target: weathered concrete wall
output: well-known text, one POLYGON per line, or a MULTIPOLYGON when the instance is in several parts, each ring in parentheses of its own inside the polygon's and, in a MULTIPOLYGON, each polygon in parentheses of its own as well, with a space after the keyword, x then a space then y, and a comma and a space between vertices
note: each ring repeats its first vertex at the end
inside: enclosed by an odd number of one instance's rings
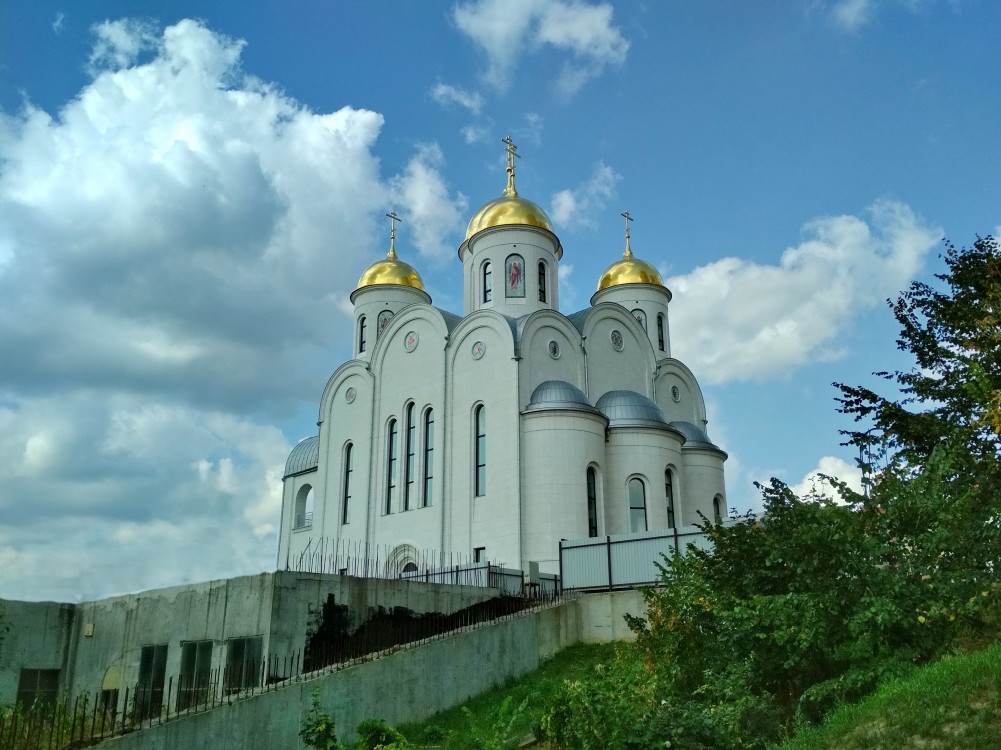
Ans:
POLYGON ((16 700, 18 682, 21 669, 61 669, 67 656, 74 616, 74 605, 49 602, 34 602, 2 601, 2 620, 10 626, 0 644, 0 705, 11 704, 16 700))
POLYGON ((646 617, 646 606, 641 593, 636 590, 623 590, 614 592, 592 593, 581 596, 577 601, 580 612, 581 628, 581 641, 587 643, 598 643, 614 641, 635 641, 635 635, 626 624, 625 618, 626 614, 638 617, 646 617))
POLYGON ((482 691, 536 669, 541 662, 580 639, 580 612, 577 602, 572 601, 548 609, 523 615, 398 652, 392 655, 199 714, 185 717, 102 744, 110 750, 195 750, 201 748, 216 750, 301 750, 298 732, 309 706, 312 687, 319 687, 322 706, 335 718, 341 739, 351 740, 354 727, 364 719, 382 718, 394 725, 416 720, 453 706, 482 691))

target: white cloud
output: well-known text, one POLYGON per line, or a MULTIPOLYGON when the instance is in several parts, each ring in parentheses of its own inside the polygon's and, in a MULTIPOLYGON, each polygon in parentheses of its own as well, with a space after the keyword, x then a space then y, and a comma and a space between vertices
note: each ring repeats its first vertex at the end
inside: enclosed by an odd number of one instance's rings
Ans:
POLYGON ((854 32, 871 23, 879 10, 889 5, 903 7, 912 12, 916 12, 924 6, 929 5, 929 0, 835 0, 830 9, 830 15, 835 24, 848 31, 854 32))
POLYGON ((477 92, 473 92, 462 88, 439 82, 431 90, 431 96, 437 103, 444 107, 455 105, 461 106, 474 115, 479 114, 482 107, 482 96, 477 92))
POLYGON ((446 235, 461 228, 462 195, 451 197, 438 169, 443 159, 437 146, 420 146, 402 174, 383 177, 374 150, 384 121, 380 113, 347 107, 328 113, 316 113, 241 69, 242 43, 188 19, 160 31, 147 24, 124 20, 97 25, 87 85, 55 115, 29 105, 16 115, 0 115, 0 412, 0 588, 9 596, 88 597, 164 584, 259 571, 273 566, 282 470, 290 445, 272 423, 315 399, 329 373, 332 354, 346 344, 345 301, 361 271, 386 250, 381 214, 401 196, 419 250, 436 258, 446 235))
POLYGON ((614 169, 599 161, 595 166, 591 176, 587 181, 575 188, 562 190, 553 195, 550 205, 550 214, 555 223, 571 229, 595 226, 595 218, 615 194, 617 184, 622 178, 614 169))
POLYGON ((443 259, 454 252, 454 245, 446 241, 449 235, 462 228, 462 221, 468 207, 468 200, 460 193, 453 199, 439 171, 445 158, 437 144, 424 144, 409 162, 403 174, 393 180, 394 192, 405 211, 404 220, 409 222, 412 228, 413 243, 423 256, 443 259))
POLYGON ((838 338, 862 310, 873 307, 908 284, 920 268, 927 253, 938 244, 943 230, 929 226, 903 203, 882 200, 869 207, 869 223, 855 216, 824 217, 807 223, 803 243, 784 252, 778 265, 763 265, 731 257, 698 268, 688 274, 667 279, 667 286, 675 293, 671 308, 672 347, 676 356, 690 365, 707 382, 743 381, 783 374, 810 362, 835 359, 844 353, 838 338))
POLYGON ((484 76, 488 84, 502 90, 508 88, 516 63, 526 55, 548 47, 569 56, 557 77, 556 90, 563 96, 572 96, 589 80, 600 74, 606 67, 622 65, 630 44, 612 23, 613 6, 607 3, 592 4, 576 0, 550 0, 544 3, 533 0, 479 0, 455 6, 453 18, 460 31, 470 37, 487 54, 488 66, 484 76))
POLYGON ((473 125, 469 125, 461 128, 460 133, 463 139, 466 144, 481 143, 488 142, 493 137, 490 129, 486 127, 473 125))
POLYGON ((63 12, 58 12, 52 24, 52 28, 53 32, 57 35, 61 33, 64 27, 66 16, 63 12))
POLYGON ((857 493, 862 493, 862 472, 857 466, 849 463, 840 458, 829 456, 824 456, 818 462, 817 467, 809 472, 799 483, 789 487, 798 497, 820 496, 839 501, 843 500, 836 488, 826 477, 832 477, 841 481, 850 489, 857 493))
POLYGON ((565 310, 576 310, 577 289, 570 279, 573 271, 573 265, 566 262, 561 262, 558 268, 558 281, 559 289, 560 307, 565 310))

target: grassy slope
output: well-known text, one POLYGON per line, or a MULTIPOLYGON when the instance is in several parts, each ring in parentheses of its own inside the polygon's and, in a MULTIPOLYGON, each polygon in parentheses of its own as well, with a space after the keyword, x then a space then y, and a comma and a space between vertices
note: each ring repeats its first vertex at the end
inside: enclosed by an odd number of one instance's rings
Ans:
POLYGON ((908 748, 921 748, 929 750, 988 750, 1001 747, 1001 641, 986 650, 945 659, 914 671, 910 676, 887 684, 862 703, 838 709, 822 726, 801 731, 794 739, 782 745, 780 750, 898 750, 908 748))
POLYGON ((510 684, 498 687, 474 697, 461 706, 434 716, 423 722, 399 727, 400 731, 419 747, 440 747, 466 750, 480 745, 474 738, 484 740, 488 746, 503 733, 509 740, 497 747, 517 747, 520 740, 531 733, 546 705, 546 700, 564 679, 576 679, 592 672, 595 665, 611 659, 618 644, 581 645, 567 648, 545 663, 537 670, 510 684), (501 706, 510 697, 506 716, 501 706), (524 708, 518 713, 517 708, 527 700, 524 708), (512 712, 517 714, 508 725, 512 712))

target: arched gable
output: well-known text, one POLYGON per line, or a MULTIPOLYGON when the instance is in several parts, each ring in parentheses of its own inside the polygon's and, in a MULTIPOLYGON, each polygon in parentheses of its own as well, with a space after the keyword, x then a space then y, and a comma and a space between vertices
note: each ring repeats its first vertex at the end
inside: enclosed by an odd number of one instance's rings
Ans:
POLYGON ((595 305, 586 316, 576 315, 572 322, 582 333, 587 360, 587 394, 593 403, 605 393, 611 390, 631 390, 653 398, 653 381, 656 371, 656 356, 647 334, 629 311, 620 305, 606 302, 595 305), (616 332, 621 338, 621 343, 615 339, 616 332))
POLYGON ((548 380, 560 380, 571 383, 583 391, 586 387, 586 369, 582 338, 579 332, 565 316, 554 310, 540 310, 518 320, 519 348, 521 352, 520 367, 520 388, 519 397, 521 408, 527 406, 535 387, 548 380))
POLYGON ((410 330, 419 327, 417 347, 429 347, 436 351, 442 351, 449 337, 449 327, 440 310, 429 305, 411 305, 398 312, 382 332, 372 351, 370 368, 378 380, 384 370, 386 358, 392 347, 404 347, 404 338, 410 330))
POLYGON ((683 420, 698 425, 704 425, 706 417, 704 398, 700 387, 692 371, 679 360, 671 358, 662 360, 659 364, 654 384, 654 400, 664 413, 668 422, 683 420), (678 388, 678 393, 674 394, 674 388, 678 388))

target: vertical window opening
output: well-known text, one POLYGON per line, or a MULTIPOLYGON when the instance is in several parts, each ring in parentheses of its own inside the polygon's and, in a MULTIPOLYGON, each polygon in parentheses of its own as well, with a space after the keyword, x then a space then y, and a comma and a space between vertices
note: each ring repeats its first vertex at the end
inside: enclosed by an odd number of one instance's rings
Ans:
POLYGON ((486 446, 485 423, 485 407, 481 405, 476 408, 474 415, 475 434, 474 453, 474 467, 475 471, 474 482, 474 495, 478 497, 485 495, 486 475, 486 446))
POLYGON ((391 419, 388 428, 387 451, 387 476, 385 506, 384 512, 388 514, 392 512, 392 501, 394 492, 396 485, 395 480, 396 474, 397 452, 397 420, 391 419))
POLYGON ((664 319, 664 315, 660 312, 657 316, 657 323, 658 345, 660 351, 665 351, 665 342, 664 319))
POLYGON ((721 498, 717 495, 713 500, 713 507, 714 519, 716 523, 720 523, 723 519, 722 512, 722 507, 721 498))
POLYGON ((358 353, 365 353, 366 341, 366 316, 360 316, 358 324, 358 353))
POLYGON ((539 287, 538 297, 540 302, 546 302, 547 298, 546 280, 546 266, 544 262, 540 262, 538 266, 538 289, 539 287))
POLYGON ((639 532, 647 530, 647 519, 646 510, 645 489, 642 481, 637 478, 632 478, 628 484, 628 490, 630 514, 630 523, 632 532, 639 532))
POLYGON ((483 266, 482 277, 482 300, 485 304, 492 300, 492 276, 491 263, 487 261, 483 266))
POLYGON ((344 472, 342 492, 342 512, 341 521, 343 525, 349 523, 349 510, 351 498, 351 484, 353 468, 352 462, 353 458, 353 444, 349 442, 346 445, 344 451, 344 472))
POLYGON ((673 481, 671 472, 668 468, 665 472, 665 491, 667 508, 668 528, 675 529, 675 513, 674 498, 673 481))
POLYGON ((597 501, 596 490, 596 471, 592 468, 588 468, 586 475, 587 506, 588 520, 588 538, 598 537, 597 501))
POLYGON ((434 417, 433 410, 429 409, 425 412, 424 425, 424 453, 423 476, 423 506, 427 507, 433 505, 433 478, 434 456, 434 417))
POLYGON ((414 410, 414 404, 410 403, 407 407, 406 412, 405 455, 405 477, 403 510, 411 510, 411 500, 415 489, 416 435, 416 428, 414 410))

